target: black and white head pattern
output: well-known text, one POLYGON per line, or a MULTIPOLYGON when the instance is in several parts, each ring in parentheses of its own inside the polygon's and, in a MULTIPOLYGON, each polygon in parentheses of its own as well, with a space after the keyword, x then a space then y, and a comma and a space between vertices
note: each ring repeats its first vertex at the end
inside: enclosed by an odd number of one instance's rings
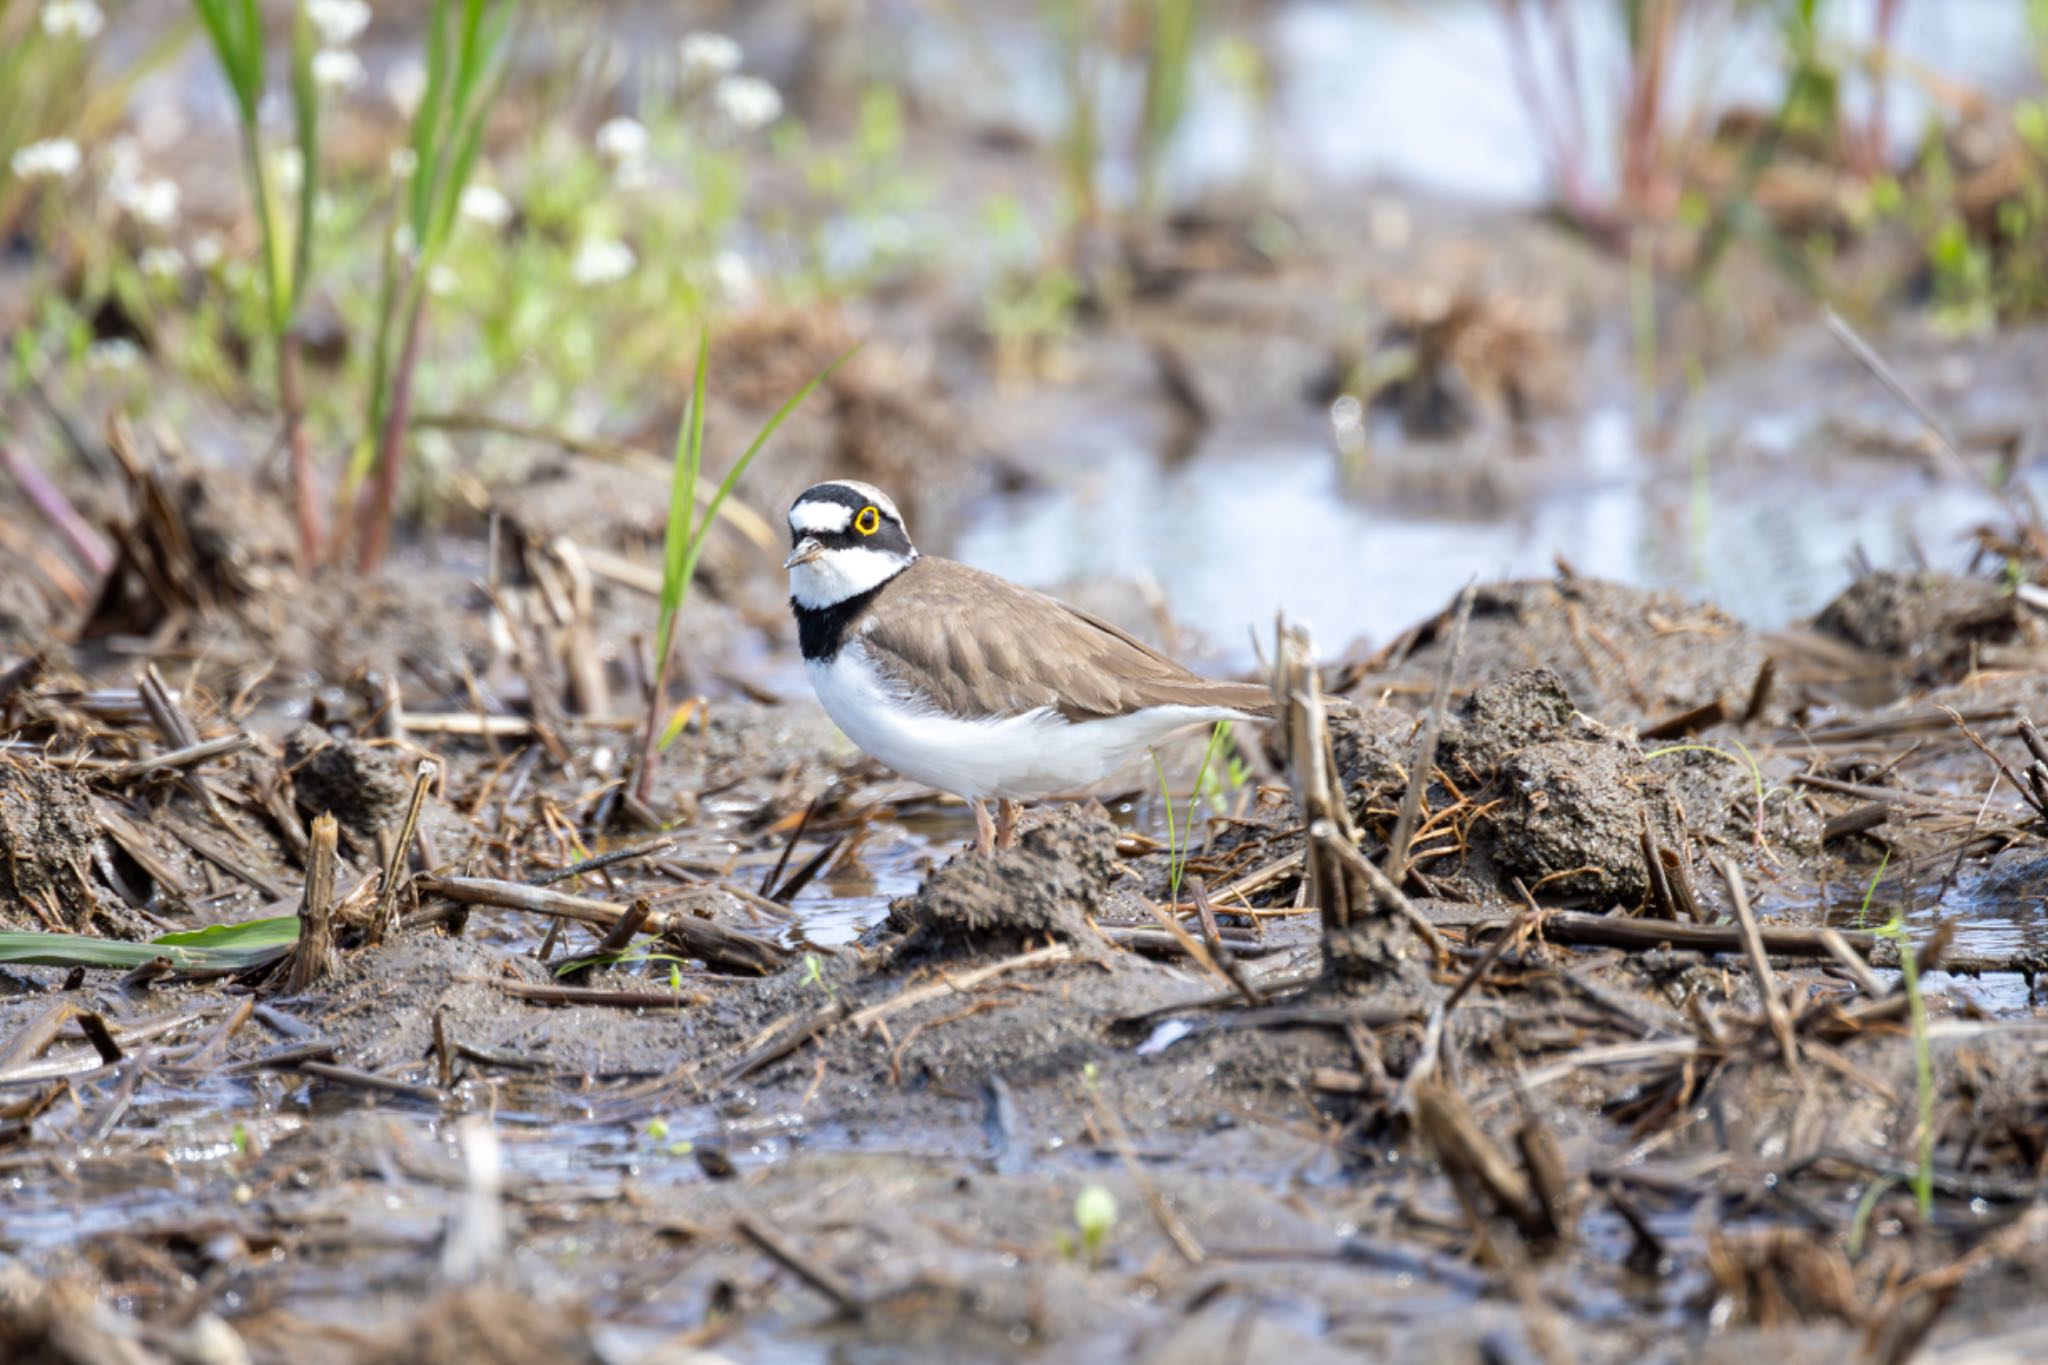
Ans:
POLYGON ((787 563, 790 573, 792 598, 799 609, 817 610, 835 607, 874 590, 918 558, 892 498, 871 485, 855 481, 832 481, 812 486, 796 499, 788 515, 793 550, 787 563))

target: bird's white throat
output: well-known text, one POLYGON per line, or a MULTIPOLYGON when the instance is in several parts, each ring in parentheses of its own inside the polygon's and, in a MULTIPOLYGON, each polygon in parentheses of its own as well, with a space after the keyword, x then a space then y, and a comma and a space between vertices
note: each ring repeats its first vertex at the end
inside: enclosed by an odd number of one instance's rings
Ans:
POLYGON ((845 546, 824 551, 817 557, 790 569, 791 596, 800 607, 814 610, 830 608, 877 587, 907 567, 914 557, 864 546, 845 546))

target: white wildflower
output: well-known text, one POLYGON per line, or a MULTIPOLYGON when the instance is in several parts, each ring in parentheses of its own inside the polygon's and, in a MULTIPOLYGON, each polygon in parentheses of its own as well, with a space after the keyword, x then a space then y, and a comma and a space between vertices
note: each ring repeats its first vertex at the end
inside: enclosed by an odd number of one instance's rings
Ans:
POLYGON ((173 246, 153 246, 143 251, 138 260, 139 269, 146 277, 162 280, 174 280, 183 276, 187 264, 185 254, 173 246))
POLYGON ((363 0, 307 0, 306 13, 324 46, 341 47, 350 44, 365 31, 372 18, 371 7, 363 0))
POLYGON ((783 109, 782 99, 775 87, 766 81, 755 77, 741 75, 724 78, 713 90, 711 97, 718 116, 727 124, 738 131, 750 131, 766 126, 779 117, 783 109))
POLYGON ((513 217, 514 207, 503 193, 493 187, 482 184, 472 184, 465 187, 459 199, 458 208, 461 217, 491 229, 502 229, 513 217))
POLYGON ((758 293, 754 272, 744 257, 737 251, 727 249, 719 252, 713 260, 712 270, 717 292, 727 303, 744 304, 752 301, 758 293))
POLYGON ((81 40, 89 40, 98 35, 105 25, 105 17, 98 5, 91 0, 49 0, 40 11, 41 26, 46 34, 53 37, 75 37, 81 40))
POLYGON ((410 223, 400 223, 394 229, 391 236, 392 252, 402 259, 409 259, 416 251, 418 244, 416 235, 410 223))
POLYGON ((596 148, 600 156, 616 167, 638 163, 646 156, 651 136, 645 126, 638 121, 629 117, 620 116, 609 120, 599 128, 595 140, 596 148))
POLYGON ((407 119, 412 118, 423 98, 428 79, 428 74, 424 63, 416 59, 406 59, 393 64, 384 78, 385 93, 399 113, 407 119))
POLYGON ((199 237, 192 245, 192 260, 202 270, 209 271, 220 263, 225 253, 223 241, 217 234, 209 232, 199 237))
POLYGON ((452 268, 444 264, 437 263, 429 269, 426 282, 429 292, 438 297, 445 297, 453 294, 459 286, 459 277, 452 268))
POLYGON ((14 175, 24 181, 43 179, 68 181, 79 171, 82 159, 78 144, 68 139, 57 138, 33 142, 20 147, 12 155, 9 164, 14 175))
POLYGON ((629 246, 613 237, 586 237, 579 244, 571 265, 571 274, 577 283, 585 285, 601 285, 617 282, 631 274, 638 260, 629 246))
POLYGON ((363 83, 366 73, 362 60, 354 51, 344 48, 324 48, 314 54, 311 65, 312 76, 316 85, 323 90, 336 91, 351 89, 363 83))
POLYGON ((109 371, 124 371, 133 369, 139 365, 142 359, 142 351, 135 341, 126 337, 111 337, 91 343, 86 354, 87 364, 92 368, 109 371))
POLYGON ((124 179, 111 187, 113 200, 121 210, 142 225, 162 229, 172 226, 178 219, 181 195, 179 185, 166 179, 142 180, 124 179))
POLYGON ((295 195, 303 184, 304 167, 303 156, 297 145, 278 148, 272 155, 273 170, 279 192, 287 197, 295 195))
POLYGON ((685 79, 691 82, 708 82, 730 74, 739 67, 743 54, 738 43, 725 35, 707 32, 692 32, 681 39, 680 58, 685 79))
POLYGON ((410 179, 418 169, 418 160, 416 152, 410 146, 401 146, 393 149, 388 158, 388 167, 392 175, 399 180, 410 179))

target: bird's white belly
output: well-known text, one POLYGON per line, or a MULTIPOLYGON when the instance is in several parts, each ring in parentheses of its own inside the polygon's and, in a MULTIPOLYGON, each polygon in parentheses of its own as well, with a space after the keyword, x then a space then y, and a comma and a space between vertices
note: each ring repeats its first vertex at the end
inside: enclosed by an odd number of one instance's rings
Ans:
POLYGON ((879 673, 857 641, 848 641, 831 661, 810 660, 805 664, 818 698, 836 725, 860 748, 907 778, 968 798, 1032 799, 1079 790, 1103 779, 1165 737, 1191 726, 1241 716, 1227 709, 1181 706, 1153 708, 1128 716, 1071 723, 1049 707, 1005 718, 965 720, 945 715, 925 701, 906 696, 879 673))

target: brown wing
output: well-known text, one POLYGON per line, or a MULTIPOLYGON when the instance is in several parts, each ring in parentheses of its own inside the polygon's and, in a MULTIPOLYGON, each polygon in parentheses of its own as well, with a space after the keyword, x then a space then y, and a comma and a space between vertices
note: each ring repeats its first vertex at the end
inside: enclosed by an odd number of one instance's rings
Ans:
POLYGON ((1108 718, 1159 705, 1184 705, 1264 712, 1271 700, 1263 686, 1206 680, 1108 623, 1047 596, 954 561, 923 557, 892 581, 858 628, 860 641, 883 672, 898 683, 925 693, 945 712, 967 719, 1051 706, 1072 721, 1108 718))

